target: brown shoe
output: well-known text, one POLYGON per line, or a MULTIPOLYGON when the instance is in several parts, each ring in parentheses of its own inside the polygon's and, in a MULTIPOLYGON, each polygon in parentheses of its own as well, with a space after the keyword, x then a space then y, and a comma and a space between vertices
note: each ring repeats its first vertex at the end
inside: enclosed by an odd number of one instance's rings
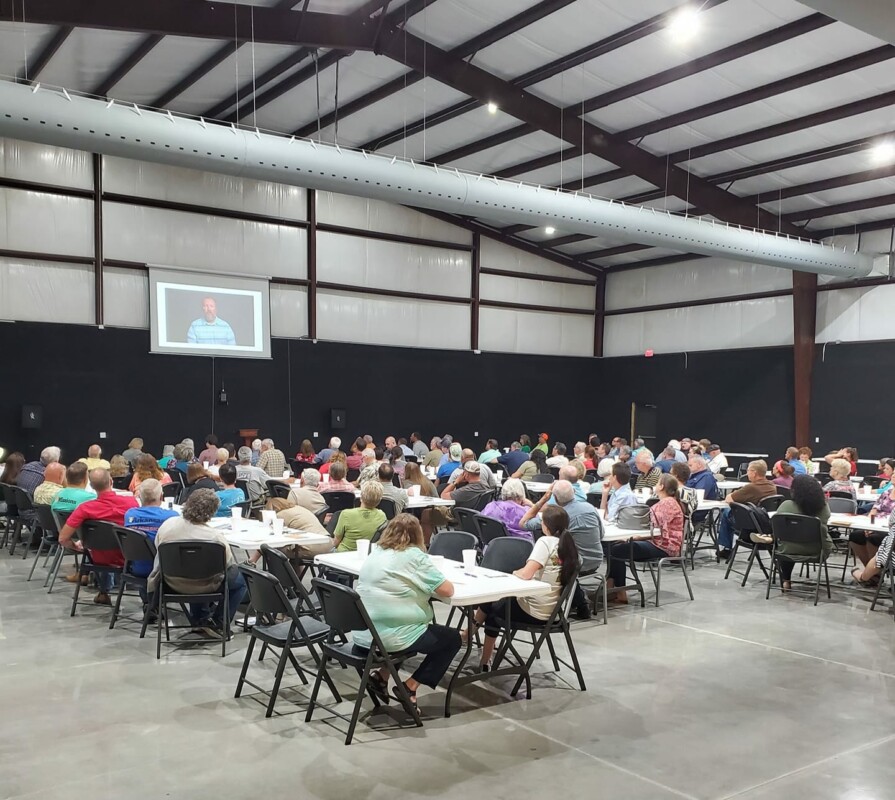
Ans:
MULTIPOLYGON (((66 576, 65 580, 70 583, 77 583, 79 579, 79 574, 77 573, 66 576)), ((82 586, 88 585, 89 580, 89 576, 85 575, 80 577, 80 581, 82 586)))
POLYGON ((107 605, 112 605, 111 600, 109 595, 100 591, 94 598, 93 602, 96 604, 107 605))

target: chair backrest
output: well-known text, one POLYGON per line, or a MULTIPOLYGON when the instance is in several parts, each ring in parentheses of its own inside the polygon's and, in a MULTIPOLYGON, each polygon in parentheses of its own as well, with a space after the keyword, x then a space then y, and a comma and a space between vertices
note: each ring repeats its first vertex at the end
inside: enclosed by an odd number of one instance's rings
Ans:
POLYGON ((532 482, 539 483, 553 483, 555 479, 554 475, 550 474, 540 473, 534 475, 531 480, 532 482))
POLYGON ((120 546, 115 530, 117 526, 110 522, 95 520, 85 520, 81 525, 78 534, 81 542, 86 549, 97 550, 118 551, 120 546))
POLYGON ((251 511, 251 500, 246 500, 241 502, 232 504, 230 509, 237 508, 241 510, 241 516, 244 518, 249 518, 251 511))
POLYGON ((525 539, 507 536, 492 540, 484 554, 481 566, 503 572, 510 573, 517 569, 524 567, 532 550, 532 544, 525 539))
POLYGON ((397 514, 397 511, 395 502, 392 498, 386 497, 382 497, 377 507, 385 513, 387 520, 393 520, 397 514))
POLYGON ((346 636, 353 631, 369 631, 373 641, 374 649, 383 654, 387 652, 368 615, 361 599, 355 590, 347 586, 315 577, 312 581, 312 586, 318 595, 324 620, 334 632, 346 636))
POLYGON ((650 526, 650 509, 648 506, 639 504, 623 507, 619 510, 616 523, 619 530, 648 530, 650 526))
POLYGON ((162 543, 158 548, 158 560, 164 578, 207 578, 211 576, 225 573, 227 562, 225 546, 221 543, 209 541, 187 540, 162 543))
POLYGON ((475 510, 467 508, 453 507, 452 514, 456 520, 461 530, 472 534, 478 538, 478 527, 475 519, 480 516, 479 512, 475 510))
POLYGON ((857 510, 857 505, 856 500, 850 497, 837 497, 831 496, 828 503, 831 513, 855 514, 857 510))
POLYGON ((586 471, 584 480, 587 482, 592 484, 602 480, 596 470, 590 470, 586 471))
POLYGON ((266 484, 270 497, 275 498, 288 499, 291 488, 290 485, 281 481, 275 480, 267 480, 266 484))
POLYGON ((825 484, 831 480, 831 476, 829 472, 818 472, 814 474, 816 479, 823 484, 825 484))
POLYGON ((880 476, 865 476, 864 479, 864 483, 870 488, 875 490, 879 488, 879 487, 886 479, 880 476))
POLYGON ((25 490, 17 486, 14 487, 15 504, 19 512, 32 510, 34 507, 32 496, 25 490))
POLYGON ((748 470, 748 462, 744 461, 739 464, 737 470, 737 480, 741 480, 745 477, 748 470))
POLYGON ((185 476, 183 472, 176 468, 170 468, 165 470, 164 471, 172 478, 172 483, 181 488, 185 487, 185 476))
POLYGON ((127 490, 133 477, 130 473, 126 475, 114 477, 112 479, 112 485, 114 489, 123 490, 127 490))
POLYGON ((782 497, 786 500, 791 499, 791 489, 787 487, 782 486, 778 486, 776 490, 777 494, 782 497))
POLYGON ((353 482, 359 479, 360 474, 360 470, 355 468, 348 468, 346 471, 346 481, 353 482))
POLYGON ((780 494, 775 494, 761 499, 759 503, 760 506, 769 512, 776 511, 783 502, 785 498, 780 494))
POLYGON ((555 480, 559 478, 559 467, 548 466, 548 472, 553 478, 555 480))
POLYGON ((334 514, 342 510, 350 509, 355 506, 356 498, 353 492, 349 491, 335 491, 333 492, 327 492, 323 495, 329 511, 334 514))
POLYGON ((740 503, 734 502, 730 504, 730 522, 733 527, 739 534, 744 535, 753 532, 761 532, 761 526, 755 518, 750 507, 740 503))
MULTIPOLYGON (((658 503, 661 499, 657 496, 654 495, 647 498, 644 504, 647 508, 650 508, 658 503)), ((685 508, 685 514, 687 513, 685 508)))
MULTIPOLYGON (((477 513, 482 511, 494 498, 494 491, 478 493, 472 498, 464 501, 466 510, 471 510, 477 513)), ((456 506, 453 510, 456 511, 456 506)))
POLYGON ((841 490, 834 490, 829 493, 829 498, 834 498, 853 499, 852 493, 847 491, 841 490))
POLYGON ((510 536, 506 526, 502 521, 483 515, 479 515, 474 519, 478 527, 478 534, 482 544, 486 546, 493 540, 499 537, 510 536))
POLYGON ((402 482, 401 477, 398 472, 393 472, 392 483, 396 488, 402 488, 402 482))
POLYGON ((331 535, 333 535, 337 526, 341 513, 341 510, 335 512, 325 526, 327 532, 331 535))
POLYGON ((244 565, 240 565, 240 571, 246 583, 250 599, 250 605, 256 614, 274 617, 281 614, 287 618, 295 621, 295 613, 284 588, 276 577, 269 572, 244 565))
POLYGON ((151 561, 155 560, 156 550, 154 542, 145 532, 135 529, 118 526, 113 526, 122 554, 127 562, 140 561, 151 561))
POLYGON ((428 549, 429 555, 436 555, 457 561, 462 561, 462 551, 476 548, 479 542, 476 536, 466 531, 443 531, 433 536, 428 549))
POLYGON ((601 493, 595 492, 588 492, 586 495, 587 502, 595 508, 599 509, 601 505, 602 497, 601 493))
POLYGON ((376 530, 370 540, 371 545, 377 543, 388 525, 388 519, 386 522, 381 524, 376 530))
POLYGON ((38 523, 43 531, 45 537, 52 538, 58 538, 59 533, 59 529, 56 516, 52 512, 51 506, 43 504, 38 504, 34 506, 36 511, 38 523))
POLYGON ((182 490, 182 485, 178 482, 171 481, 171 483, 163 485, 162 488, 163 497, 168 498, 177 498, 182 490))
POLYGON ((818 555, 822 552, 822 540, 820 522, 816 517, 784 513, 775 515, 771 521, 772 534, 777 543, 786 542, 803 546, 807 545, 814 547, 818 555))
POLYGON ((408 463, 418 463, 418 457, 415 455, 405 455, 405 461, 408 463))
POLYGON ((248 481, 244 480, 237 479, 235 483, 235 487, 242 490, 246 498, 251 498, 251 495, 249 489, 248 481))
POLYGON ((0 485, 2 489, 2 495, 4 500, 7 504, 7 516, 15 516, 17 512, 16 501, 15 486, 10 484, 4 483, 0 485))

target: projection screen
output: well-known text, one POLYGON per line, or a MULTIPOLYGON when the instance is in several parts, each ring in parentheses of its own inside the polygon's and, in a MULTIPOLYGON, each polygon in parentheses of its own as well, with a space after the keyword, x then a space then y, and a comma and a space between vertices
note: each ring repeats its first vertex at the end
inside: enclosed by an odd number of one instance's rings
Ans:
POLYGON ((266 279, 221 276, 150 265, 149 272, 151 352, 157 353, 230 357, 270 358, 269 284, 266 279))

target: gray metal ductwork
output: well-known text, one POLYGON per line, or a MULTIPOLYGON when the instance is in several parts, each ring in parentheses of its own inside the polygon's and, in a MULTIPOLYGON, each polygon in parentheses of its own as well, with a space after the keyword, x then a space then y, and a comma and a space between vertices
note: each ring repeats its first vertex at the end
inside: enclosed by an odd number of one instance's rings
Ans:
POLYGON ((0 135, 87 151, 361 196, 455 214, 542 226, 553 225, 561 230, 834 276, 861 277, 870 273, 874 261, 867 255, 790 237, 677 216, 647 208, 441 168, 274 135, 73 95, 66 92, 0 81, 0 135))

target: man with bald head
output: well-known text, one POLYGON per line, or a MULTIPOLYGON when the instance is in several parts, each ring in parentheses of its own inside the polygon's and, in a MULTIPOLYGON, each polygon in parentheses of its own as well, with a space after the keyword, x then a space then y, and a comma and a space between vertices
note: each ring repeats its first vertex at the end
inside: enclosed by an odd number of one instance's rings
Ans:
MULTIPOLYGON (((464 470, 462 466, 471 461, 476 461, 476 456, 472 450, 464 447, 461 451, 461 460, 449 477, 449 484, 454 484, 463 474, 464 470)), ((482 485, 492 490, 497 488, 496 478, 492 470, 488 465, 479 463, 480 469, 479 480, 482 485)))
MULTIPOLYGON (((96 493, 96 499, 84 502, 77 506, 68 518, 60 532, 59 545, 68 549, 83 552, 83 547, 79 541, 73 541, 73 536, 84 522, 90 520, 107 521, 120 526, 124 526, 124 517, 128 510, 137 507, 137 500, 131 495, 118 495, 112 489, 112 480, 108 470, 96 469, 89 472, 90 485, 96 493)), ((100 566, 124 567, 124 560, 121 552, 118 548, 114 550, 90 550, 90 556, 94 563, 100 566)), ((97 584, 100 591, 93 600, 96 604, 111 605, 109 594, 114 584, 113 577, 107 573, 97 573, 97 584)), ((77 582, 79 575, 75 574, 65 579, 72 583, 77 582)))
POLYGON ((79 459, 80 462, 85 464, 88 470, 99 469, 110 469, 110 463, 106 459, 102 458, 102 448, 97 444, 92 444, 88 449, 88 454, 86 458, 79 459))
POLYGON ((37 505, 52 505, 57 496, 63 489, 63 483, 65 479, 65 467, 58 462, 54 462, 46 466, 44 474, 44 480, 36 489, 33 496, 33 502, 37 505))

